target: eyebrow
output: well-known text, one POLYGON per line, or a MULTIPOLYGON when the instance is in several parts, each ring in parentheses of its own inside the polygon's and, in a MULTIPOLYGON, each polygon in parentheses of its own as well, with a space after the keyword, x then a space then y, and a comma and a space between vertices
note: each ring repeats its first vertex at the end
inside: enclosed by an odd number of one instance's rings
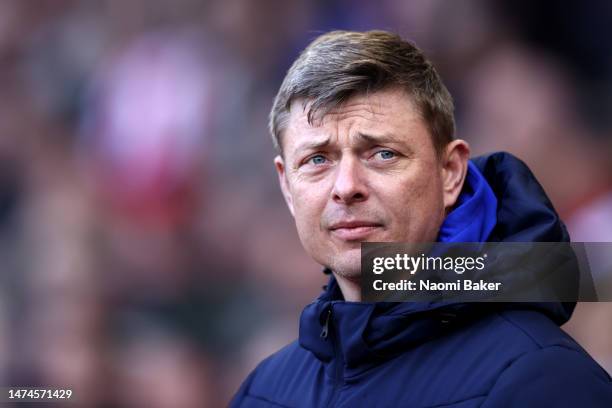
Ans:
POLYGON ((329 144, 330 142, 331 137, 330 136, 326 136, 326 137, 318 139, 309 140, 301 144, 296 147, 296 151, 313 150, 319 149, 329 144))
POLYGON ((387 133, 379 135, 374 135, 366 134, 359 132, 356 136, 364 142, 371 144, 386 143, 399 143, 400 139, 394 135, 387 133))
MULTIPOLYGON (((387 133, 379 135, 373 135, 357 132, 357 137, 361 143, 375 145, 373 144, 388 143, 400 143, 400 138, 392 134, 387 133)), ((295 150, 299 152, 304 151, 321 149, 329 144, 331 140, 331 136, 326 136, 322 138, 309 140, 297 146, 295 150)))

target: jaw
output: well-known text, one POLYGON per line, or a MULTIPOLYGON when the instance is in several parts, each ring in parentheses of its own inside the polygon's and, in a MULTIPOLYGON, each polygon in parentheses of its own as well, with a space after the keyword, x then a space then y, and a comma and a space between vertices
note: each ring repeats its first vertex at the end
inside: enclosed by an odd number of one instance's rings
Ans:
POLYGON ((335 277, 345 300, 349 302, 357 302, 361 301, 361 290, 360 277, 353 278, 341 275, 334 272, 335 277))

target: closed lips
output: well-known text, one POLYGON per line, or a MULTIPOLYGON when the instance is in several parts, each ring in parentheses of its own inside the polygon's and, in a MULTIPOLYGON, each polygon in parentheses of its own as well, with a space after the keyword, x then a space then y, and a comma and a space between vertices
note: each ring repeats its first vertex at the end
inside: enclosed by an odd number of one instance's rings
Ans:
POLYGON ((349 222, 342 222, 336 223, 331 225, 330 229, 332 230, 343 229, 350 229, 366 227, 377 227, 381 225, 379 224, 370 222, 360 221, 353 221, 349 222))

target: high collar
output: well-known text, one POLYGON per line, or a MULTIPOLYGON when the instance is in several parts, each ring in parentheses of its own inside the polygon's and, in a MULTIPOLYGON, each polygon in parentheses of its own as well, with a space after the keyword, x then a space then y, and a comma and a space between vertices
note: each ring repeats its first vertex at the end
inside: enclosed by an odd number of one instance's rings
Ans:
MULTIPOLYGON (((332 275, 322 294, 304 309, 301 317, 299 338, 300 344, 322 361, 329 362, 339 352, 348 370, 358 367, 361 369, 439 336, 456 325, 474 319, 490 306, 473 303, 412 302, 388 303, 345 302, 335 279, 332 275), (320 336, 328 318, 333 329, 331 335, 334 341, 320 336)), ((466 185, 460 197, 458 206, 448 215, 440 234, 440 239, 449 242, 473 242, 484 241, 533 242, 542 241, 559 242, 570 241, 566 230, 541 187, 524 163, 507 153, 497 153, 474 159, 470 164, 466 185)), ((527 308, 541 311, 559 324, 568 320, 575 304, 547 303, 531 303, 527 304, 496 305, 496 307, 527 308)))
POLYGON ((497 221, 497 198, 484 177, 474 163, 470 161, 463 189, 457 200, 455 207, 446 217, 440 229, 438 237, 438 242, 482 242, 487 240, 497 221))

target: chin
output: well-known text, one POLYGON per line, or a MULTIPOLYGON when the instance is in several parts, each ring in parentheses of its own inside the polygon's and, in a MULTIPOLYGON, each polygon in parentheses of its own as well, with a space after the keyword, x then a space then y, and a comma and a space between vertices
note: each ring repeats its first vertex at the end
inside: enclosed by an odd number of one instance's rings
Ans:
POLYGON ((348 254, 344 255, 341 259, 336 258, 333 262, 330 263, 330 269, 340 276, 350 279, 359 278, 361 275, 361 255, 360 250, 352 251, 357 253, 355 254, 348 254))

